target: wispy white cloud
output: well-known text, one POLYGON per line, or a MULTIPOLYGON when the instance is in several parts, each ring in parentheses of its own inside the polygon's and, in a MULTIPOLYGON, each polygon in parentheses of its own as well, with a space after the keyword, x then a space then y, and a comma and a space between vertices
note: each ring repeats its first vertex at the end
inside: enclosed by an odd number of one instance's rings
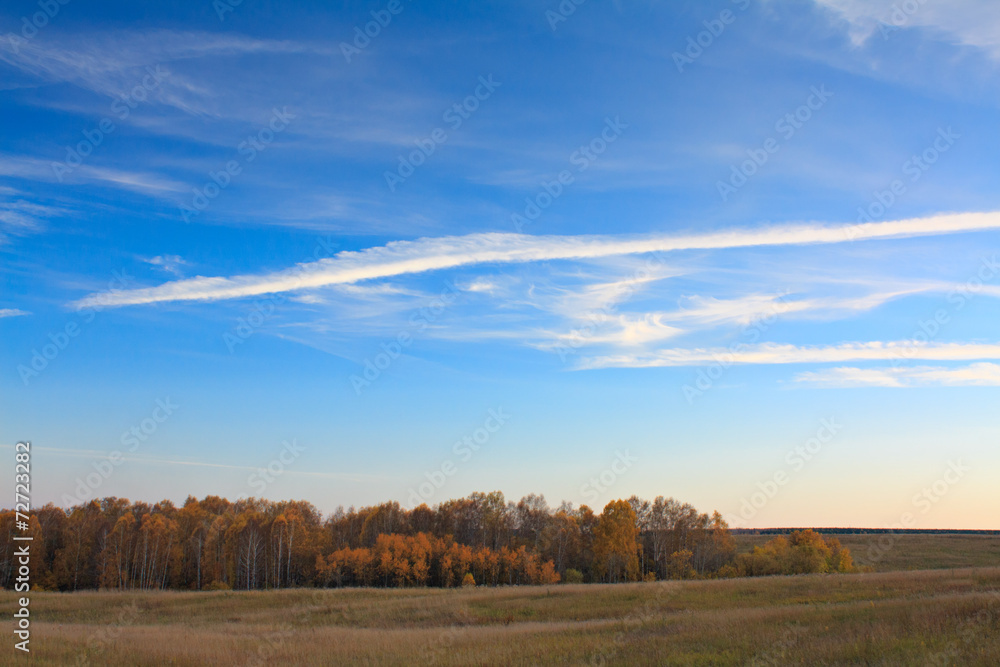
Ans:
POLYGON ((838 388, 883 387, 970 386, 1000 386, 1000 364, 981 362, 959 367, 894 367, 872 368, 842 367, 801 373, 795 376, 796 382, 822 387, 838 388))
POLYGON ((77 302, 78 306, 91 305, 99 300, 105 307, 156 303, 160 302, 220 300, 307 289, 486 263, 523 263, 550 260, 583 260, 635 254, 700 249, 712 250, 763 246, 823 244, 1000 229, 1000 212, 951 214, 887 222, 832 226, 813 224, 798 224, 750 229, 738 229, 686 235, 624 236, 533 236, 520 234, 492 233, 393 242, 384 246, 358 251, 342 252, 335 256, 274 273, 230 277, 200 277, 168 283, 155 287, 125 290, 109 295, 91 295, 77 302))
POLYGON ((54 212, 51 208, 23 201, 16 201, 12 202, 0 202, 0 243, 9 235, 22 235, 37 230, 39 223, 39 214, 45 215, 54 212))
POLYGON ((616 276, 611 279, 595 280, 589 277, 590 281, 572 288, 564 287, 550 287, 543 289, 534 284, 528 291, 530 304, 540 310, 561 316, 571 321, 583 322, 593 320, 595 316, 615 313, 620 305, 635 297, 642 289, 660 280, 673 276, 680 275, 678 271, 664 267, 643 270, 641 266, 623 276, 616 276))
POLYGON ((348 284, 336 285, 291 296, 288 301, 293 304, 301 305, 308 314, 304 314, 301 320, 289 325, 293 327, 319 334, 325 337, 333 335, 390 335, 406 325, 406 320, 416 308, 431 302, 435 296, 422 290, 387 282, 378 282, 370 284, 348 284))
MULTIPOLYGON (((127 171, 85 164, 80 164, 68 174, 63 174, 63 179, 71 183, 98 184, 124 189, 155 197, 173 201, 175 194, 188 189, 183 184, 154 174, 127 171)), ((9 176, 35 181, 55 182, 59 180, 52 165, 60 163, 25 156, 0 155, 0 175, 9 176)))
POLYGON ((700 328, 729 323, 748 325, 765 318, 794 315, 804 316, 810 314, 821 317, 839 317, 845 313, 869 311, 897 298, 918 293, 953 289, 951 285, 929 284, 889 291, 878 291, 854 296, 834 297, 792 298, 789 291, 782 294, 752 294, 733 299, 721 299, 713 297, 691 296, 682 298, 680 310, 661 314, 667 321, 691 323, 700 328))
POLYGON ((463 289, 470 292, 474 292, 495 293, 499 287, 495 281, 485 277, 478 277, 468 284, 463 286, 463 289))
POLYGON ((645 314, 625 314, 596 316, 592 325, 579 327, 570 331, 548 332, 541 332, 537 335, 543 338, 542 342, 531 344, 535 348, 543 350, 553 350, 598 345, 612 345, 618 347, 631 347, 647 345, 679 336, 688 331, 667 324, 662 314, 649 313, 645 314))
MULTIPOLYGON (((189 32, 165 30, 145 31, 89 32, 84 35, 63 35, 58 40, 40 39, 17 42, 17 48, 0 48, 0 60, 47 83, 70 83, 87 90, 114 98, 127 93, 141 80, 144 68, 198 59, 260 54, 331 53, 331 48, 303 44, 291 41, 258 39, 231 33, 189 32)), ((203 81, 171 72, 150 94, 157 103, 197 115, 222 116, 213 98, 217 93, 203 81)))
MULTIPOLYGON (((0 211, 0 243, 4 242, 8 236, 21 236, 39 231, 45 220, 65 214, 65 210, 59 207, 31 202, 21 198, 23 193, 11 187, 3 186, 0 191, 0 211)), ((2 156, 0 156, 0 175, 2 172, 2 156)))
POLYGON ((30 313, 26 311, 19 309, 10 309, 0 308, 0 318, 12 317, 29 315, 30 313))
POLYGON ((955 361, 989 359, 1000 359, 1000 344, 988 343, 943 343, 903 340, 891 341, 852 342, 829 346, 800 346, 788 344, 768 343, 727 348, 681 348, 665 349, 643 354, 627 354, 600 356, 587 359, 580 364, 580 368, 629 368, 695 366, 716 363, 725 364, 760 364, 835 363, 851 361, 905 360, 924 360, 955 361))
POLYGON ((1000 4, 989 0, 950 0, 943 2, 916 0, 906 3, 899 0, 816 0, 817 4, 830 10, 833 15, 846 22, 852 39, 857 44, 862 44, 878 31, 891 31, 897 28, 925 28, 944 41, 981 49, 995 59, 1000 60, 1000 4))
POLYGON ((606 345, 617 347, 633 347, 662 341, 724 325, 764 326, 775 317, 809 317, 836 318, 848 313, 868 311, 896 297, 925 291, 922 287, 853 297, 789 299, 788 294, 753 294, 731 299, 697 296, 685 296, 680 301, 681 306, 678 310, 637 313, 619 313, 594 318, 593 330, 588 329, 586 336, 577 331, 551 334, 551 339, 534 346, 542 349, 551 349, 571 344, 576 348, 606 345))
MULTIPOLYGON (((274 105, 290 107, 295 115, 295 129, 281 140, 305 153, 329 151, 371 157, 385 146, 409 147, 417 136, 412 117, 426 108, 444 110, 454 101, 420 90, 383 89, 372 85, 361 62, 345 69, 339 48, 327 40, 263 39, 231 32, 120 29, 63 33, 51 31, 9 49, 5 40, 0 49, 0 61, 21 72, 24 85, 68 84, 95 95, 82 95, 52 86, 32 102, 70 113, 118 117, 110 105, 149 80, 150 71, 157 72, 157 83, 142 94, 141 104, 129 113, 127 123, 152 135, 179 137, 205 145, 226 148, 230 138, 266 122, 274 105), (295 82, 301 79, 347 82, 346 86, 321 86, 306 90, 295 82), (238 75, 253 70, 254 76, 238 75)), ((335 200, 351 201, 345 197, 313 202, 307 192, 302 195, 303 204, 282 207, 271 224, 291 220, 306 226, 323 224, 323 208, 343 216, 360 208, 353 205, 348 211, 335 200)), ((197 151, 188 151, 185 162, 196 163, 202 159, 197 151)), ((322 229, 331 229, 327 219, 322 229)))
POLYGON ((185 265, 186 261, 178 255, 160 255, 148 258, 139 258, 143 261, 149 264, 160 268, 168 272, 178 276, 182 275, 181 267, 185 265))
POLYGON ((729 323, 746 325, 767 316, 781 314, 808 309, 810 305, 804 301, 789 301, 786 294, 752 294, 730 299, 723 299, 698 295, 685 295, 679 301, 680 308, 674 311, 660 314, 670 321, 703 327, 729 323))

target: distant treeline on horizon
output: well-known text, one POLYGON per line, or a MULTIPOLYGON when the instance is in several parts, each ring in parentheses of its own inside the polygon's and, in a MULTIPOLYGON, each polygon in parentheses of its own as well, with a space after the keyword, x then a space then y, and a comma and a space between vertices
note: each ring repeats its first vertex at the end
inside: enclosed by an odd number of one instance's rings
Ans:
MULTIPOLYGON (((153 504, 112 497, 97 499, 66 509, 49 504, 30 512, 32 590, 69 591, 87 589, 255 590, 293 587, 368 586, 378 587, 500 585, 641 581, 853 571, 852 558, 835 538, 825 539, 809 529, 781 536, 739 555, 730 528, 718 512, 708 515, 672 498, 613 500, 598 514, 585 505, 550 508, 542 495, 529 494, 515 503, 496 490, 406 510, 396 501, 346 511, 341 507, 326 518, 310 502, 188 497, 181 508, 166 500, 153 504)), ((19 562, 10 538, 0 553, 0 587, 12 588, 19 562)), ((0 531, 14 535, 16 517, 13 510, 0 511, 0 531)))
POLYGON ((848 534, 938 534, 1000 535, 1000 530, 980 529, 924 529, 902 528, 898 529, 890 528, 825 527, 819 528, 793 528, 730 528, 731 532, 735 534, 784 535, 798 531, 809 530, 825 535, 848 534))

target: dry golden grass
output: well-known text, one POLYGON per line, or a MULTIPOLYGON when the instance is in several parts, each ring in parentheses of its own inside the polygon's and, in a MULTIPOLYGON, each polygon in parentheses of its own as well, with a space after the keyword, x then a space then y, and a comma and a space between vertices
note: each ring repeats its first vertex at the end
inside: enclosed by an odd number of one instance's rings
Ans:
MULTIPOLYGON (((849 548, 857 564, 870 565, 877 571, 886 572, 890 571, 947 568, 986 567, 1000 564, 1000 535, 976 534, 838 534, 834 535, 845 547, 849 548)), ((762 545, 775 536, 736 534, 735 538, 739 551, 749 551, 752 546, 762 545)))
MULTIPOLYGON (((333 664, 394 665, 663 664, 670 665, 925 665, 937 655, 949 658, 932 664, 1000 665, 1000 568, 973 569, 612 585, 557 585, 546 587, 381 590, 363 589, 190 593, 37 593, 32 595, 32 663, 44 665, 328 665, 333 664)), ((0 596, 2 614, 13 613, 15 594, 5 591, 0 596)), ((13 650, 3 650, 3 664, 14 664, 13 650)))

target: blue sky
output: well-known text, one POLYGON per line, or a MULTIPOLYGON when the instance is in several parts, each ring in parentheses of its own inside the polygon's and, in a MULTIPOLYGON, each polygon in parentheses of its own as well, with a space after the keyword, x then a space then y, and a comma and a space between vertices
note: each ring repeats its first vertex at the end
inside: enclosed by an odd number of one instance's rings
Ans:
POLYGON ((207 1, 182 5, 6 3, 0 18, 0 388, 2 441, 32 440, 34 502, 66 503, 105 494, 147 500, 209 494, 307 499, 323 510, 390 500, 436 502, 486 489, 601 507, 616 497, 670 495, 725 514, 737 526, 830 525, 893 526, 909 514, 913 527, 1000 528, 996 404, 1000 394, 998 304, 1000 7, 988 2, 905 3, 853 0, 674 3, 477 3, 472 7, 401 2, 214 5, 207 1))

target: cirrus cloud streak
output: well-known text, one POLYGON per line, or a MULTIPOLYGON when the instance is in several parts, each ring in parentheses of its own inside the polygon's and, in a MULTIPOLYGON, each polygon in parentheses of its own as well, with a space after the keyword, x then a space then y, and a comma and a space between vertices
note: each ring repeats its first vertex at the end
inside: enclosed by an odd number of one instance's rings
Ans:
POLYGON ((918 367, 894 367, 872 368, 842 367, 801 373, 794 378, 798 382, 819 387, 837 388, 888 387, 894 388, 940 386, 1000 386, 1000 365, 986 362, 980 362, 957 368, 924 366, 918 367))
POLYGON ((742 346, 737 349, 715 348, 683 348, 665 349, 646 354, 626 355, 612 355, 592 358, 583 362, 579 368, 632 368, 694 366, 717 363, 725 366, 733 364, 754 364, 835 363, 851 361, 914 360, 961 361, 967 360, 1000 359, 1000 343, 944 343, 903 340, 893 341, 852 342, 828 346, 803 346, 770 343, 742 346))
POLYGON ((643 253, 836 243, 1000 229, 1000 212, 949 214, 894 221, 846 225, 795 224, 682 235, 666 234, 635 237, 611 236, 537 236, 507 233, 484 233, 396 242, 359 251, 344 251, 335 256, 273 273, 229 277, 200 277, 169 282, 159 286, 90 295, 72 304, 78 308, 99 304, 106 307, 185 301, 211 301, 265 295, 487 263, 521 263, 552 260, 581 260, 643 253))

